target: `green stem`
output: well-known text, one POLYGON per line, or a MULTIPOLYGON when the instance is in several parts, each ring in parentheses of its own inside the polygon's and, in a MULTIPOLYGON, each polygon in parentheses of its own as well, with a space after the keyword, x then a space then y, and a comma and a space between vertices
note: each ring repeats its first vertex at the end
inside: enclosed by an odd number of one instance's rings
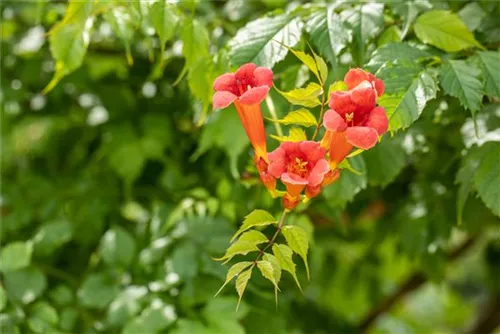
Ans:
POLYGON ((282 229, 285 222, 286 214, 287 216, 288 211, 285 209, 278 224, 277 230, 276 231, 272 238, 268 241, 267 245, 259 252, 252 266, 252 267, 256 265, 258 261, 268 248, 272 246, 282 229))
POLYGON ((279 137, 283 136, 283 132, 280 124, 276 122, 278 119, 275 108, 274 104, 270 96, 267 96, 265 100, 270 114, 274 122, 273 123, 275 127, 277 133, 279 137))
POLYGON ((314 141, 319 132, 321 126, 323 122, 323 118, 324 110, 326 102, 325 99, 328 94, 327 92, 325 95, 325 89, 326 87, 324 85, 323 90, 321 106, 320 115, 319 120, 314 133, 311 139, 313 141, 314 141))

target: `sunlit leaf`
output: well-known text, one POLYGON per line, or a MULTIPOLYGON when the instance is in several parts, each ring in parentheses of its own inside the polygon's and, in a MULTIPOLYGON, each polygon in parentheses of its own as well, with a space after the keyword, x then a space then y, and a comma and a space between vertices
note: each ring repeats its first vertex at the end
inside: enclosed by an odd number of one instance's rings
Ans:
POLYGON ((303 129, 294 127, 289 130, 289 135, 287 136, 283 136, 269 135, 273 138, 281 142, 297 142, 307 140, 307 137, 305 132, 303 129))
POLYGON ((262 274, 265 278, 272 282, 276 289, 278 289, 278 282, 276 279, 275 269, 274 269, 272 264, 268 261, 262 260, 257 262, 257 266, 262 274))
POLYGON ((241 300, 249 280, 252 274, 252 271, 253 267, 251 267, 251 268, 245 271, 241 272, 238 276, 236 280, 236 289, 239 296, 237 307, 237 311, 238 310, 241 300))
POLYGON ((271 120, 274 122, 289 125, 299 125, 307 127, 313 126, 317 126, 317 121, 314 115, 307 109, 298 109, 300 110, 295 110, 288 113, 283 119, 277 120, 271 120))
POLYGON ((286 226, 282 228, 282 233, 286 240, 289 247, 303 259, 306 269, 308 280, 309 278, 309 268, 307 259, 307 255, 309 247, 309 243, 307 233, 301 228, 297 226, 286 226))
POLYGON ((282 269, 290 273, 293 277, 299 289, 302 291, 302 289, 298 279, 296 275, 296 266, 292 258, 293 252, 291 248, 286 245, 282 244, 274 244, 272 247, 273 254, 279 262, 282 269))
POLYGON ((400 29, 395 25, 393 25, 384 30, 384 31, 379 38, 377 42, 377 46, 379 47, 393 42, 400 42, 402 39, 402 35, 400 29))
POLYGON ((150 12, 150 18, 151 22, 157 33, 160 39, 161 45, 161 49, 164 51, 165 45, 168 41, 172 39, 176 31, 179 20, 178 14, 176 11, 176 7, 170 4, 165 1, 156 1, 151 7, 150 12))
POLYGON ((300 88, 294 89, 288 92, 283 92, 278 90, 278 92, 288 100, 291 104, 304 106, 307 107, 315 107, 321 104, 321 103, 318 97, 322 92, 322 87, 316 83, 310 83, 304 88, 300 88))
POLYGON ((114 7, 104 13, 104 18, 110 25, 115 34, 123 41, 125 48, 126 55, 128 64, 131 65, 133 64, 133 60, 131 52, 131 43, 134 35, 135 29, 134 25, 138 22, 134 22, 134 18, 126 7, 114 7))
POLYGON ((265 226, 273 224, 277 224, 277 220, 268 212, 264 210, 255 210, 248 214, 245 218, 242 225, 236 233, 232 236, 231 243, 235 239, 242 233, 247 230, 253 227, 265 226))
POLYGON ((228 270, 225 281, 221 288, 219 289, 215 295, 216 297, 230 281, 244 270, 254 263, 249 261, 243 261, 245 262, 240 262, 235 264, 228 270))
POLYGON ((463 22, 458 15, 446 10, 431 10, 420 15, 415 22, 414 29, 415 33, 420 40, 425 43, 430 44, 448 52, 454 52, 473 47, 484 48, 474 37, 463 22))
POLYGON ((253 230, 245 232, 238 237, 238 241, 245 242, 251 242, 256 244, 257 245, 269 241, 267 237, 262 233, 256 230, 253 230))
POLYGON ((13 242, 3 246, 0 253, 0 271, 4 273, 21 269, 26 267, 30 265, 33 251, 33 243, 28 241, 29 242, 22 242, 13 242))

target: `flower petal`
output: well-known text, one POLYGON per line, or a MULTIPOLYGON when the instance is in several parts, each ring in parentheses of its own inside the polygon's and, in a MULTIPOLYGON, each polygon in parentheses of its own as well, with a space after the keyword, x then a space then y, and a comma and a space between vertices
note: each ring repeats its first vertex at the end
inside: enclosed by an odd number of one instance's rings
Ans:
POLYGON ((328 162, 324 159, 320 159, 313 168, 310 172, 310 173, 308 177, 309 185, 313 187, 315 187, 319 185, 323 182, 324 176, 330 171, 328 162))
POLYGON ((308 183, 309 182, 305 179, 296 174, 288 173, 283 173, 281 177, 282 184, 286 184, 285 185, 287 189, 287 193, 291 195, 289 196, 295 197, 299 196, 302 191, 308 183))
POLYGON ((260 104, 265 98, 270 89, 270 87, 266 86, 262 86, 258 87, 252 88, 247 91, 240 97, 239 98, 239 102, 242 104, 249 105, 260 104))
POLYGON ((330 131, 338 132, 342 132, 343 131, 347 128, 347 124, 343 118, 335 111, 330 109, 326 112, 324 116, 323 123, 326 129, 330 131))
POLYGON ((370 109, 375 107, 376 103, 376 95, 375 90, 370 82, 364 81, 357 85, 351 92, 351 98, 353 102, 357 105, 370 109))
POLYGON ((257 86, 265 86, 272 87, 273 83, 273 73, 271 69, 264 67, 257 67, 253 73, 254 79, 254 85, 257 86))
POLYGON ((356 69, 350 69, 347 73, 344 78, 345 83, 346 83, 349 90, 353 89, 357 86, 362 82, 366 80, 369 80, 369 73, 368 73, 363 70, 359 68, 354 68, 356 69))
POLYGON ((385 88, 385 86, 383 81, 374 77, 373 83, 379 97, 384 94, 385 88))
POLYGON ((335 169, 339 163, 343 161, 353 148, 352 144, 347 141, 346 136, 346 131, 342 132, 332 132, 329 151, 330 155, 330 168, 335 169))
POLYGON ((237 80, 241 83, 241 85, 245 88, 249 85, 254 88, 254 82, 253 78, 254 72, 257 67, 258 66, 253 63, 248 63, 243 65, 235 72, 235 76, 237 80))
POLYGON ((269 165, 268 166, 268 173, 274 177, 276 178, 280 178, 281 176, 286 170, 287 161, 286 152, 283 148, 279 147, 278 148, 268 154, 269 165))
POLYGON ((330 108, 337 112, 342 116, 347 113, 351 113, 356 111, 357 107, 355 103, 351 99, 351 92, 335 91, 331 93, 329 104, 330 108))
POLYGON ((232 73, 225 73, 216 78, 213 85, 213 89, 216 91, 228 91, 233 92, 236 88, 236 78, 234 74, 232 73))
POLYGON ((377 142, 378 138, 378 134, 376 130, 369 127, 365 127, 358 126, 354 127, 351 127, 346 130, 346 138, 349 143, 356 147, 366 150, 373 147, 377 142))
POLYGON ((219 109, 225 108, 235 101, 237 97, 237 96, 230 92, 226 91, 217 91, 213 96, 213 108, 215 109, 219 109))
POLYGON ((316 164, 320 159, 324 158, 325 155, 327 150, 326 149, 321 147, 319 142, 311 141, 304 141, 300 142, 300 148, 301 152, 305 154, 308 163, 312 165, 316 164))
POLYGON ((370 113, 368 117, 368 119, 366 123, 366 126, 372 128, 376 130, 379 136, 383 135, 387 130, 388 128, 388 120, 387 116, 383 107, 375 107, 370 113))

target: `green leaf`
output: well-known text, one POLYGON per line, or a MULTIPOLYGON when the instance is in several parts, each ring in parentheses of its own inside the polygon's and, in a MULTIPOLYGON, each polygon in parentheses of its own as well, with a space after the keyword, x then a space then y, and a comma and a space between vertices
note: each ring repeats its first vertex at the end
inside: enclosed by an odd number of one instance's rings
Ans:
POLYGON ((251 242, 256 244, 256 245, 267 242, 269 241, 267 237, 262 233, 256 230, 252 230, 250 231, 244 232, 238 239, 239 241, 244 242, 251 242))
POLYGON ((4 280, 3 280, 7 294, 10 300, 23 303, 24 304, 28 304, 32 302, 41 295, 47 286, 47 281, 45 275, 38 269, 30 267, 13 272, 8 272, 4 274, 4 280))
POLYGON ((306 21, 306 30, 310 36, 310 42, 319 50, 320 54, 326 57, 329 62, 334 66, 337 62, 336 58, 347 45, 349 41, 349 33, 345 26, 343 21, 338 14, 334 11, 337 5, 330 5, 325 8, 321 8, 310 16, 306 21))
POLYGON ((32 307, 31 314, 27 322, 29 327, 33 332, 38 333, 45 333, 54 331, 57 326, 59 319, 57 312, 51 305, 45 302, 38 302, 32 307))
POLYGON ((228 270, 225 281, 221 288, 219 289, 215 295, 216 296, 220 293, 227 284, 236 276, 251 265, 254 263, 249 261, 243 261, 245 262, 240 262, 235 264, 228 270))
POLYGON ((105 274, 103 273, 99 273, 95 274, 90 274, 85 280, 77 293, 80 302, 84 307, 99 309, 104 309, 116 296, 119 292, 119 288, 116 282, 105 274))
POLYGON ((282 124, 291 125, 299 125, 307 127, 313 126, 317 126, 317 121, 315 117, 308 109, 303 108, 301 109, 295 110, 288 113, 284 118, 279 120, 269 119, 271 121, 282 124))
POLYGON ((484 9, 482 9, 480 5, 476 2, 470 2, 462 8, 458 14, 465 24, 470 31, 473 31, 480 27, 484 18, 485 18, 487 14, 484 9))
POLYGON ((60 317, 59 326, 63 331, 70 332, 74 332, 73 330, 77 322, 79 315, 78 311, 74 308, 70 307, 67 307, 61 310, 60 317))
POLYGON ((73 303, 74 298, 72 289, 66 285, 60 284, 51 290, 49 294, 51 300, 58 306, 66 306, 72 303, 73 303))
POLYGON ((384 80, 386 91, 378 100, 378 104, 385 108, 389 121, 389 129, 393 131, 406 128, 419 118, 421 113, 428 101, 436 97, 438 87, 435 78, 426 70, 424 70, 418 65, 406 60, 403 61, 397 60, 395 62, 386 64, 377 72, 377 76, 384 80))
POLYGON ((389 2, 394 12, 402 18, 404 23, 401 38, 404 39, 408 32, 417 15, 421 12, 432 8, 432 5, 426 0, 417 0, 414 1, 389 2))
POLYGON ((45 256, 52 254, 55 250, 71 240, 73 235, 73 231, 72 226, 68 221, 64 220, 41 225, 43 226, 40 229, 33 239, 36 254, 45 256))
POLYGON ((492 97, 500 98, 500 51, 487 51, 485 52, 477 52, 477 58, 482 72, 482 76, 485 80, 485 85, 484 89, 487 96, 492 97))
MULTIPOLYGON (((212 334, 219 333, 244 334, 246 333, 245 329, 240 322, 245 317, 248 312, 248 308, 244 307, 237 313, 235 313, 235 308, 238 302, 236 298, 230 297, 220 297, 210 300, 209 302, 202 311, 202 315, 208 324, 212 334)), ((205 333, 199 330, 197 331, 192 331, 185 334, 200 333, 205 333)))
POLYGON ((297 226, 286 226, 282 228, 282 233, 286 240, 289 247, 303 259, 306 269, 308 280, 309 278, 309 268, 307 260, 307 256, 309 245, 308 237, 306 232, 301 228, 297 226))
POLYGON ((242 225, 239 229, 233 236, 231 239, 231 242, 237 238, 241 233, 253 227, 258 227, 265 226, 273 224, 277 224, 277 220, 268 212, 264 210, 255 210, 248 214, 245 218, 242 225))
POLYGON ((0 254, 0 266, 1 272, 5 273, 14 271, 28 267, 30 265, 33 251, 33 246, 32 242, 28 241, 29 242, 14 242, 6 245, 2 247, 0 254))
POLYGON ((176 10, 176 7, 170 4, 165 1, 156 1, 151 7, 149 12, 150 16, 150 20, 158 35, 160 39, 161 45, 161 49, 164 50, 166 42, 173 38, 176 31, 179 20, 178 14, 176 10))
POLYGON ((50 49, 53 57, 56 61, 56 70, 52 79, 42 92, 45 94, 52 90, 59 82, 63 77, 69 74, 81 66, 86 55, 93 23, 93 19, 89 18, 84 22, 79 22, 63 25, 52 33, 49 38, 50 44, 50 49))
POLYGON ((133 60, 131 52, 131 43, 134 36, 135 31, 134 24, 135 24, 133 15, 129 12, 128 7, 112 7, 103 14, 104 19, 109 23, 113 31, 124 43, 127 61, 129 65, 133 65, 133 60))
POLYGON ((268 253, 264 253, 263 258, 263 260, 268 262, 271 264, 273 271, 272 273, 275 284, 276 290, 279 290, 278 285, 281 279, 281 271, 282 269, 279 260, 273 255, 268 253))
POLYGON ((143 286, 129 286, 118 294, 118 295, 110 304, 107 311, 107 322, 113 326, 122 326, 127 321, 138 314, 142 309, 141 301, 145 299, 149 292, 147 288, 143 286))
POLYGON ((391 26, 390 26, 386 29, 384 31, 379 38, 377 42, 377 46, 380 47, 387 44, 394 42, 400 42, 402 39, 402 34, 400 30, 397 25, 393 25, 391 26))
POLYGON ((187 18, 182 22, 181 38, 183 43, 183 54, 186 59, 186 63, 188 67, 194 66, 200 59, 205 57, 208 53, 209 43, 209 37, 208 32, 205 26, 199 21, 195 19, 192 20, 187 18))
POLYGON ((473 151, 468 154, 462 161, 461 167, 458 171, 456 175, 455 183, 459 183, 459 188, 457 192, 457 222, 460 226, 463 222, 463 211, 468 197, 472 190, 474 182, 474 176, 476 172, 479 165, 480 158, 483 158, 477 155, 477 151, 473 151))
POLYGON ((339 91, 347 91, 348 89, 347 84, 343 81, 337 81, 330 85, 328 92, 328 99, 329 99, 332 92, 339 91))
POLYGON ((5 307, 7 303, 7 298, 5 289, 1 286, 0 287, 0 311, 4 310, 5 307))
POLYGON ((459 99, 460 103, 474 115, 481 108, 483 92, 483 85, 478 78, 480 74, 480 70, 472 64, 463 60, 450 60, 443 65, 440 70, 440 77, 441 85, 446 93, 459 99))
POLYGON ((155 298, 151 303, 151 305, 144 309, 139 316, 136 316, 129 321, 125 326, 122 333, 124 334, 147 333, 161 333, 166 332, 165 329, 170 326, 176 321, 178 317, 175 311, 175 307, 171 304, 166 304, 161 299, 155 298))
POLYGON ((500 153, 500 142, 488 142, 479 148, 482 158, 480 161, 476 174, 474 176, 474 183, 480 197, 486 205, 496 216, 500 216, 500 165, 499 161, 500 153))
POLYGON ((322 88, 319 84, 315 83, 310 83, 304 88, 298 88, 288 92, 283 92, 277 89, 278 92, 288 100, 291 104, 304 106, 307 107, 315 107, 321 104, 321 103, 318 97, 322 92, 322 88))
POLYGON ((290 273, 294 279, 299 289, 302 291, 302 289, 298 279, 296 275, 296 266, 292 258, 293 252, 291 248, 286 245, 282 244, 274 244, 272 247, 273 254, 279 262, 282 269, 290 273))
POLYGON ((277 278, 278 274, 276 272, 275 274, 275 269, 271 263, 271 262, 263 260, 257 262, 257 266, 262 274, 264 278, 265 278, 272 282, 275 287, 276 290, 278 290, 278 283, 277 278))
POLYGON ((354 199, 355 195, 367 186, 366 171, 366 167, 363 156, 359 155, 350 159, 346 159, 352 164, 352 168, 358 171, 360 175, 355 174, 344 170, 341 172, 341 176, 338 181, 327 187, 322 191, 327 203, 332 207, 345 207, 346 204, 354 199))
POLYGON ((400 174, 406 163, 406 155, 402 143, 399 137, 394 137, 384 136, 381 142, 377 144, 374 148, 370 149, 362 154, 367 166, 367 176, 368 182, 372 185, 379 185, 383 187, 387 186, 390 183, 400 174))
POLYGON ((446 10, 431 10, 420 15, 415 22, 414 29, 416 35, 422 42, 435 46, 447 52, 454 52, 473 47, 484 48, 480 43, 476 41, 472 33, 467 28, 458 15, 446 10))
POLYGON ((249 280, 251 278, 253 266, 251 268, 245 271, 241 272, 238 276, 236 280, 236 289, 239 296, 238 302, 236 310, 238 310, 241 300, 249 280))
POLYGON ((271 133, 270 137, 277 140, 281 142, 297 142, 307 140, 307 138, 306 134, 304 130, 300 128, 299 128, 294 127, 289 130, 289 135, 287 136, 280 136, 272 135, 271 133))
POLYGON ((126 267, 131 264, 136 252, 136 242, 132 235, 125 229, 119 226, 115 226, 104 234, 101 240, 100 253, 103 259, 108 265, 122 267, 126 267))
POLYGON ((53 26, 49 32, 50 35, 54 33, 64 26, 69 24, 85 22, 91 14, 94 9, 94 2, 90 1, 91 2, 84 2, 77 0, 69 0, 66 9, 65 15, 64 15, 63 19, 53 26))
POLYGON ((384 25, 384 18, 383 16, 384 4, 378 3, 371 3, 367 4, 359 5, 354 8, 345 10, 341 13, 341 17, 352 30, 353 34, 352 51, 353 56, 357 64, 361 65, 365 63, 365 55, 366 47, 371 39, 377 35, 384 25))
POLYGON ((382 46, 375 50, 366 66, 368 70, 374 73, 383 65, 387 62, 392 61, 395 59, 406 59, 410 61, 417 62, 421 59, 427 58, 432 56, 431 54, 425 51, 421 50, 406 43, 390 43, 382 46))
POLYGON ((300 39, 301 35, 301 23, 299 18, 291 18, 287 13, 273 17, 265 17, 252 21, 239 30, 234 38, 229 41, 229 47, 230 51, 229 56, 233 65, 238 66, 243 64, 252 62, 262 66, 271 68, 278 62, 284 59, 289 50, 283 46, 294 47, 300 39))
POLYGON ((257 247, 257 243, 253 241, 243 241, 239 239, 237 241, 232 244, 231 245, 227 250, 224 256, 223 257, 214 259, 214 260, 219 261, 226 261, 223 263, 226 263, 232 259, 235 255, 245 255, 251 252, 261 250, 257 247))
POLYGON ((301 51, 296 50, 289 48, 289 49, 302 63, 308 67, 310 71, 314 73, 320 83, 325 82, 327 74, 327 68, 325 72, 326 65, 323 59, 315 54, 312 56, 301 51))

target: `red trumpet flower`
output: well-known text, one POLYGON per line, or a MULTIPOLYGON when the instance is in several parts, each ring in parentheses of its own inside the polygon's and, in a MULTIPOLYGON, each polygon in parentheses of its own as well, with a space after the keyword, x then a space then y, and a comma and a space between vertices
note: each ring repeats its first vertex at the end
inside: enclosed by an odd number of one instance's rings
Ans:
POLYGON ((290 210, 296 207, 300 201, 300 195, 305 188, 306 196, 310 198, 317 196, 320 192, 325 176, 329 171, 328 163, 325 158, 326 149, 322 148, 318 142, 310 141, 302 141, 300 142, 284 142, 275 150, 268 154, 269 162, 267 173, 268 175, 281 180, 286 187, 287 191, 283 199, 285 207, 290 210))
POLYGON ((272 82, 273 74, 270 69, 262 67, 257 67, 254 63, 249 63, 242 66, 234 73, 227 73, 220 76, 215 80, 213 87, 216 92, 213 97, 213 103, 214 109, 221 108, 225 108, 231 104, 234 103, 244 128, 256 153, 255 161, 260 172, 264 171, 267 164, 267 155, 266 138, 263 120, 260 103, 264 100, 273 83, 272 82))
POLYGON ((329 146, 330 150, 330 166, 333 170, 349 153, 353 147, 364 149, 368 149, 372 147, 377 143, 378 137, 384 134, 388 128, 388 120, 384 108, 376 106, 376 100, 384 91, 384 85, 382 81, 376 78, 372 74, 367 73, 360 69, 351 69, 346 75, 344 79, 349 90, 332 92, 329 104, 331 109, 326 112, 324 118, 324 125, 327 130, 325 137, 322 142, 325 146, 329 146))

